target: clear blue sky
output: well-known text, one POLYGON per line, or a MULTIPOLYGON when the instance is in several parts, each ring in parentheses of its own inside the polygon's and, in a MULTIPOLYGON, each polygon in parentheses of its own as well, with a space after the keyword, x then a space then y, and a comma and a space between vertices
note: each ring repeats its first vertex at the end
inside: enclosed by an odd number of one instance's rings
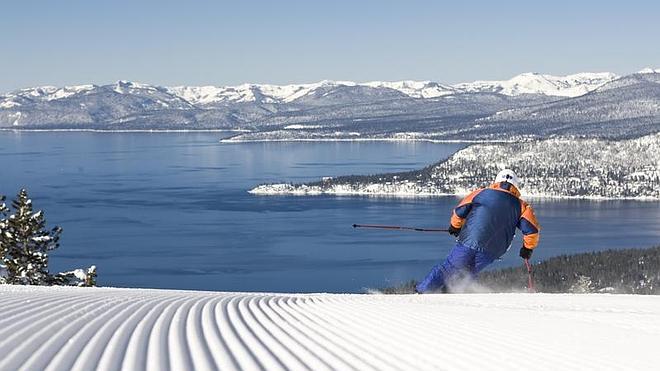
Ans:
POLYGON ((104 84, 123 79, 163 85, 228 85, 249 82, 281 84, 318 81, 324 79, 364 81, 375 80, 427 79, 450 83, 480 79, 505 79, 522 72, 564 74, 586 71, 609 71, 622 74, 636 71, 646 66, 660 67, 660 2, 622 1, 453 1, 350 1, 338 0, 316 1, 128 1, 66 0, 62 1, 0 0, 0 91, 45 84, 58 85, 88 83, 104 84))

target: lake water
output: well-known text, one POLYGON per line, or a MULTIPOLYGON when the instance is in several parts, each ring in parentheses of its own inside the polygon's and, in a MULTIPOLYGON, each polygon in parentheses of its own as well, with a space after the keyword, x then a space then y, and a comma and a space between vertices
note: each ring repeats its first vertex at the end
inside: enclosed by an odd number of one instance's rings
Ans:
MULTIPOLYGON (((12 198, 21 187, 27 187, 37 209, 44 209, 49 226, 59 225, 64 228, 60 248, 50 255, 52 272, 97 264, 100 286, 196 289, 205 290, 304 292, 358 292, 423 277, 433 264, 444 258, 454 242, 445 234, 352 229, 352 223, 396 224, 429 227, 446 227, 451 210, 459 199, 454 197, 403 199, 358 197, 254 196, 246 191, 259 183, 279 181, 307 181, 340 174, 363 174, 417 169, 449 156, 463 145, 414 142, 356 142, 220 144, 223 133, 156 133, 0 132, 0 193, 12 198)), ((557 255, 614 248, 647 247, 660 244, 660 202, 553 200, 532 200, 543 229, 535 260, 557 255)), ((518 235, 510 252, 492 268, 521 264, 517 254, 520 239, 518 235)))

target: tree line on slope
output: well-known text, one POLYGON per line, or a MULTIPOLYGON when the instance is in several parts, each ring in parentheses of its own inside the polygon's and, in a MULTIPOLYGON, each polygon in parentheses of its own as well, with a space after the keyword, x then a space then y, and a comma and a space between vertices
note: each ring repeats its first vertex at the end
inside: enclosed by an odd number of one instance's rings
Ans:
MULTIPOLYGON (((533 266, 535 287, 538 292, 557 293, 594 293, 645 294, 660 294, 660 246, 646 249, 633 249, 611 250, 553 257, 533 266)), ((479 282, 497 292, 504 292, 525 289, 527 284, 527 275, 520 266, 494 271, 484 272, 479 278, 479 282)))
POLYGON ((12 204, 13 214, 5 202, 5 196, 0 195, 0 283, 23 285, 51 285, 96 286, 96 267, 92 266, 86 269, 80 269, 52 274, 48 271, 49 252, 59 247, 59 240, 62 228, 58 226, 51 229, 46 229, 46 222, 43 211, 34 211, 27 190, 21 189, 12 204))
MULTIPOLYGON (((544 293, 606 293, 656 295, 660 294, 660 245, 654 248, 611 250, 557 256, 533 265, 534 291, 544 293)), ((482 272, 476 281, 469 284, 463 282, 460 289, 465 292, 526 292, 528 288, 528 274, 523 266, 482 272)), ((398 286, 384 288, 378 291, 387 294, 405 294, 412 293, 417 282, 412 280, 398 286)))

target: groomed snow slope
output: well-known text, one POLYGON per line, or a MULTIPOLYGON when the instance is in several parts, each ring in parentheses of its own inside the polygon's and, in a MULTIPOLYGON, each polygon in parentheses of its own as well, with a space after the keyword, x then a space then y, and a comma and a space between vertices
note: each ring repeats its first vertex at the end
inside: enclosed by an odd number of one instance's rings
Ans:
POLYGON ((658 370, 657 341, 660 337, 660 297, 603 295, 490 294, 401 296, 369 295, 224 293, 99 288, 95 289, 0 286, 0 370, 111 370, 270 369, 380 369, 552 370, 658 370))

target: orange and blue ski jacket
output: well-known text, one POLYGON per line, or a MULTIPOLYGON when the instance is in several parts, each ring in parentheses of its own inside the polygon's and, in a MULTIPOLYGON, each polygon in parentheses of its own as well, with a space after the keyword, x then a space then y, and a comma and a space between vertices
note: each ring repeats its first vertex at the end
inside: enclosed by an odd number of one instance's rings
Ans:
POLYGON ((534 214, 532 207, 520 198, 520 194, 516 187, 506 182, 492 184, 486 188, 477 189, 464 198, 453 211, 450 223, 453 227, 461 229, 457 241, 467 247, 487 252, 496 258, 500 257, 509 249, 517 228, 523 232, 523 246, 529 249, 533 249, 538 245, 540 226, 534 214))

